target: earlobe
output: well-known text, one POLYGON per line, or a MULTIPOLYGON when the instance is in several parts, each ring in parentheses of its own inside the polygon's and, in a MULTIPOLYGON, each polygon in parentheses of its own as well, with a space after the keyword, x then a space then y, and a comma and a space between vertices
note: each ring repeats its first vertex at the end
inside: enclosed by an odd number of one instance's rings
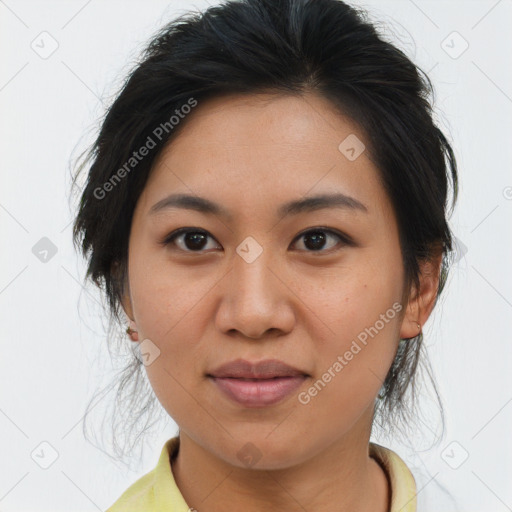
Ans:
POLYGON ((440 277, 441 266, 443 253, 439 253, 435 257, 425 261, 420 264, 420 282, 419 289, 414 289, 411 294, 402 323, 400 334, 400 339, 408 339, 416 337, 422 332, 422 328, 428 319, 432 311, 436 301, 440 277))
POLYGON ((135 342, 139 341, 138 335, 138 331, 137 331, 135 322, 132 320, 130 320, 130 324, 128 328, 127 326, 126 332, 129 336, 132 341, 135 342))
POLYGON ((404 318, 401 329, 400 334, 400 339, 410 339, 415 337, 422 333, 422 325, 417 321, 413 319, 404 318))

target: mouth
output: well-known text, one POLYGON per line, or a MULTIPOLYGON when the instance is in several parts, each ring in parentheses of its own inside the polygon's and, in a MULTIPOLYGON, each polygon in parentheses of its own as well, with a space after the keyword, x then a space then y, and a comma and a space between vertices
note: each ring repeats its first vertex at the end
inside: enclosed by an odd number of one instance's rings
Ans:
POLYGON ((300 370, 279 360, 275 359, 264 360, 259 362, 252 362, 242 359, 236 359, 220 366, 211 372, 206 376, 217 378, 258 379, 256 380, 266 379, 304 376, 310 376, 305 372, 300 370))
POLYGON ((212 377, 212 381, 223 395, 240 405, 247 407, 264 407, 272 405, 282 401, 300 387, 307 378, 306 376, 285 376, 263 379, 241 378, 226 377, 222 378, 212 377))
MULTIPOLYGON (((274 376, 276 377, 260 378, 249 378, 229 377, 224 377, 222 378, 229 379, 235 379, 241 381, 250 381, 257 382, 273 380, 287 378, 291 378, 288 376, 274 376)), ((213 377, 216 378, 220 378, 218 377, 213 377)))
POLYGON ((266 407, 280 402, 297 390, 310 375, 278 360, 267 360, 256 363, 252 363, 239 359, 219 367, 207 376, 221 393, 229 400, 245 407, 266 407))

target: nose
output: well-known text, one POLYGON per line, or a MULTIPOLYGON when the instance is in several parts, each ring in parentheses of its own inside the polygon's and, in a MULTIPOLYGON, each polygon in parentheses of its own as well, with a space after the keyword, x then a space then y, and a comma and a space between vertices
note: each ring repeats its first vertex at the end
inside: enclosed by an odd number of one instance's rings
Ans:
POLYGON ((293 293, 287 285, 285 276, 279 270, 279 266, 271 263, 272 255, 264 251, 256 260, 249 263, 237 255, 235 256, 232 269, 226 277, 222 290, 221 304, 217 311, 216 320, 217 327, 225 334, 234 335, 237 331, 240 336, 253 339, 260 339, 266 336, 279 336, 290 332, 293 328, 295 321, 295 315, 293 307, 293 293))

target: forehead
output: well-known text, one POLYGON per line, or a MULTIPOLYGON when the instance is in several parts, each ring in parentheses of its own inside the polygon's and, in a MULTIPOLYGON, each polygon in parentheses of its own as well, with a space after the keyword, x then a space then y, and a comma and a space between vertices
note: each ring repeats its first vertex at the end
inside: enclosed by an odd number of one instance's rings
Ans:
POLYGON ((326 194, 340 192, 353 197, 364 203, 381 203, 386 200, 377 169, 363 148, 368 145, 363 132, 357 124, 337 111, 329 101, 315 94, 308 93, 300 96, 265 94, 224 96, 200 102, 184 121, 184 125, 155 161, 144 194, 145 211, 170 192, 196 194, 223 203, 246 209, 269 202, 282 203, 308 195, 326 194), (347 143, 362 153, 356 158, 348 158, 345 152, 347 143))
POLYGON ((185 125, 164 153, 168 155, 184 143, 188 145, 194 142, 204 144, 228 143, 232 146, 238 145, 248 150, 265 146, 269 148, 287 145, 298 146, 298 149, 311 146, 313 140, 317 143, 321 140, 323 146, 334 144, 337 149, 339 136, 357 134, 361 140, 365 138, 357 124, 339 112, 332 103, 316 94, 310 93, 295 95, 260 93, 251 94, 226 95, 200 102, 185 120, 185 125), (196 140, 199 135, 205 137, 200 141, 196 140))

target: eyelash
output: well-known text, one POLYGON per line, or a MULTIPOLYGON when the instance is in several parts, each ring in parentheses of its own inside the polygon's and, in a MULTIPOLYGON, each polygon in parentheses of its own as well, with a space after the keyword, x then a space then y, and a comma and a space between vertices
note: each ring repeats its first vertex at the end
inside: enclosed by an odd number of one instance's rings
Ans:
MULTIPOLYGON (((320 227, 315 227, 301 233, 293 240, 292 244, 293 244, 302 237, 306 236, 306 235, 320 232, 337 237, 341 242, 341 246, 354 246, 355 244, 349 237, 336 230, 320 227)), ((197 228, 180 228, 166 236, 160 243, 162 246, 168 246, 174 243, 175 239, 181 235, 189 233, 197 233, 209 236, 215 240, 207 231, 197 228)), ((340 249, 335 247, 327 250, 321 249, 317 251, 308 250, 304 251, 313 254, 329 253, 340 249)), ((201 254, 204 250, 197 251, 180 249, 176 249, 186 253, 194 253, 201 254)))

